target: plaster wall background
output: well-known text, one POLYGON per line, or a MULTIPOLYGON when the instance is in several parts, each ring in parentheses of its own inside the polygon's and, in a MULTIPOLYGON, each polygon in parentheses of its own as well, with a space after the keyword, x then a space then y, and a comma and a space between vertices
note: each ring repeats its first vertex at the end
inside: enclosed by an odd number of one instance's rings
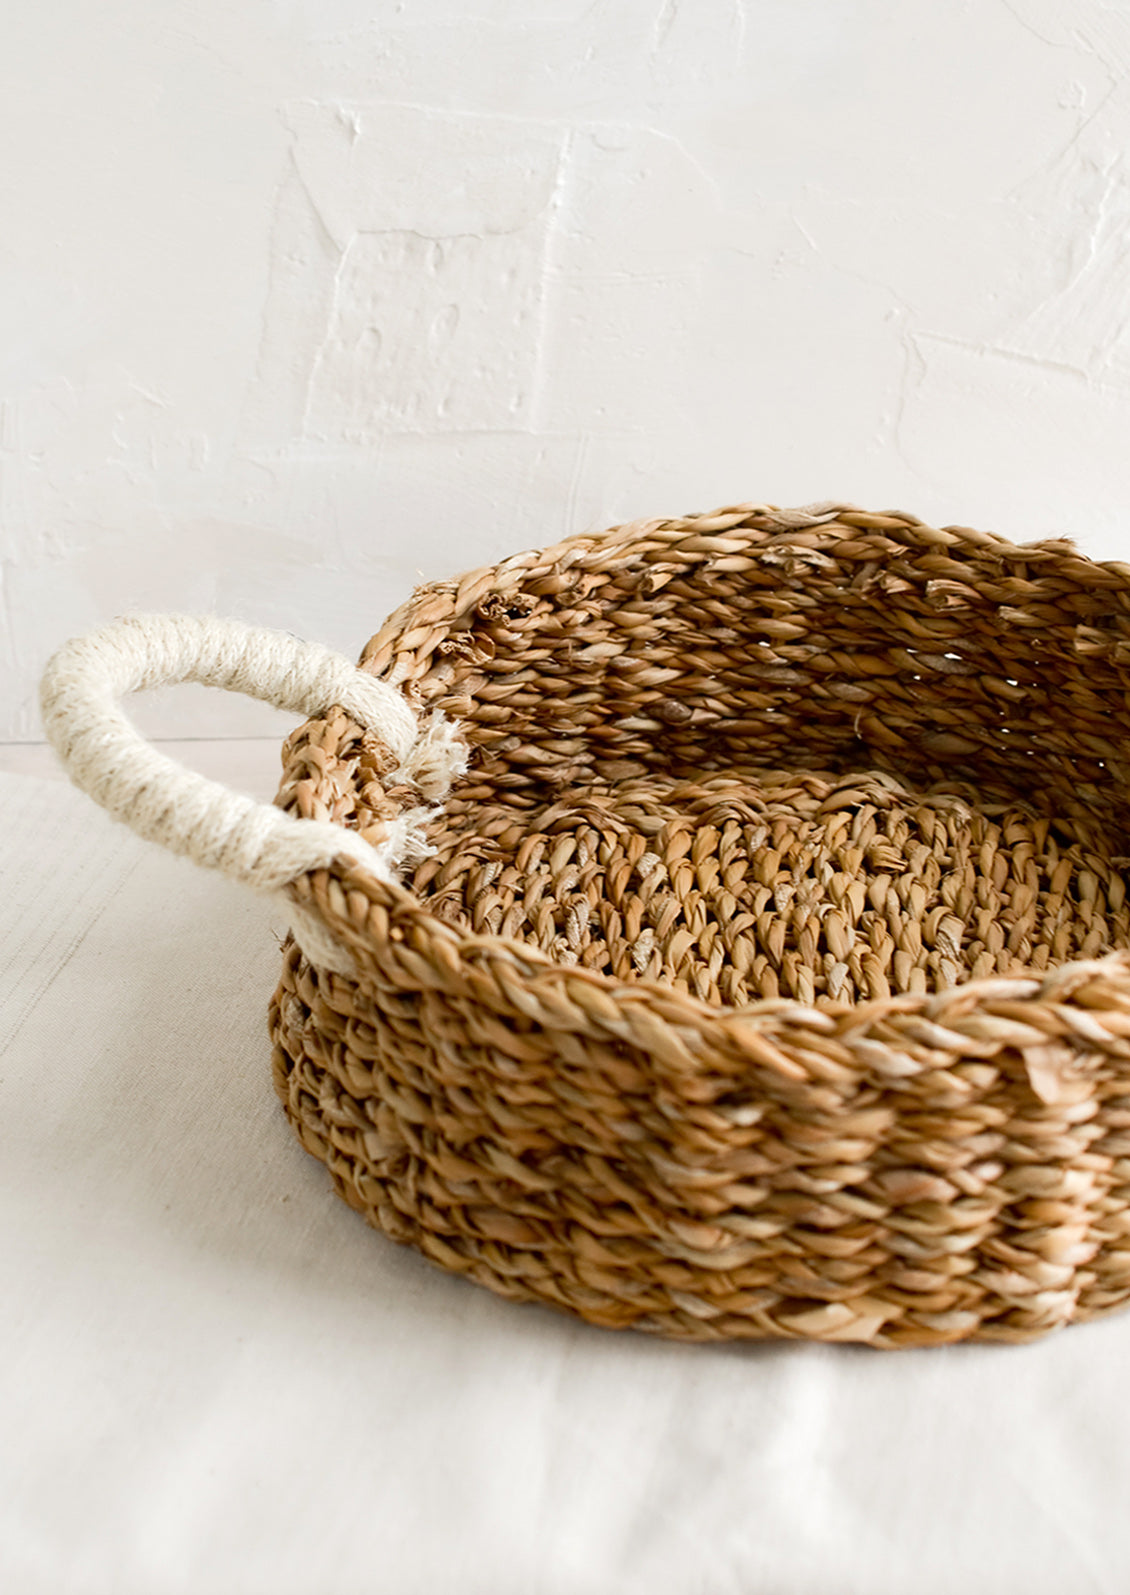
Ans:
MULTIPOLYGON (((247 0, 53 0, 12 12, 0 61, 0 691, 0 741, 38 740, 35 686, 45 656, 65 637, 129 609, 212 610, 299 632, 353 654, 413 584, 615 521, 755 500, 794 504, 833 497, 993 529, 1021 540, 1068 533, 1094 556, 1130 559, 1130 4, 1120 0, 247 0)), ((181 688, 138 713, 149 731, 184 737, 274 734, 269 710, 181 688)))

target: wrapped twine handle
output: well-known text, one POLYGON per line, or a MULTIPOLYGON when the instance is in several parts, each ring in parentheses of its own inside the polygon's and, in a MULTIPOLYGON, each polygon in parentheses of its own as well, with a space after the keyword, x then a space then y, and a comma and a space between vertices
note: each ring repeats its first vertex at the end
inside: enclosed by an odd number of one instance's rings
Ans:
MULTIPOLYGON (((233 791, 177 764, 148 744, 119 708, 118 699, 128 693, 186 681, 232 690, 310 718, 338 705, 364 729, 377 735, 398 761, 393 779, 416 786, 427 801, 441 798, 467 761, 452 724, 436 714, 423 728, 401 694, 333 651, 280 632, 210 617, 132 615, 66 644, 51 658, 40 684, 41 709, 47 735, 74 784, 143 837, 262 891, 277 892, 306 872, 348 857, 384 881, 391 881, 401 860, 420 847, 421 825, 435 811, 423 806, 400 814, 376 845, 333 822, 298 818, 233 791)), ((307 913, 288 900, 287 911, 303 948, 316 961, 340 970, 351 967, 345 950, 332 944, 307 913)))

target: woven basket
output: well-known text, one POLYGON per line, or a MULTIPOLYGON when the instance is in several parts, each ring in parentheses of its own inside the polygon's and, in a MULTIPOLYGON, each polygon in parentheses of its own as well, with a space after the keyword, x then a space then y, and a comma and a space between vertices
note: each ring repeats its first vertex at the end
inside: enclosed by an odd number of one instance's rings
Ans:
MULTIPOLYGON (((364 649, 360 677, 394 689, 427 728, 408 754, 343 692, 288 739, 275 821, 340 841, 284 887, 295 927, 271 1013, 276 1089, 304 1146, 326 1164, 342 1197, 380 1231, 511 1299, 550 1303, 595 1324, 696 1340, 788 1336, 898 1347, 976 1338, 1019 1342, 1118 1305, 1130 1294, 1130 925, 1122 872, 1129 850, 1130 566, 1093 563, 1059 540, 1019 547, 987 534, 828 504, 793 512, 747 505, 705 516, 632 524, 420 589, 364 649)), ((60 748, 73 713, 44 688, 60 748)))

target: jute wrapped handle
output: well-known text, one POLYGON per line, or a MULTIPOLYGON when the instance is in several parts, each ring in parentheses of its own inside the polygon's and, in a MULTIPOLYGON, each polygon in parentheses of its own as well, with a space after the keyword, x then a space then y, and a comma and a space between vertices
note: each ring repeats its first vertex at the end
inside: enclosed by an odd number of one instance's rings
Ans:
POLYGON ((427 799, 441 798, 466 761, 452 725, 437 715, 423 728, 399 691, 359 670, 344 656, 284 633, 211 617, 133 615, 65 644, 50 660, 41 682, 41 708, 46 733, 74 784, 145 838, 257 889, 275 892, 308 871, 347 856, 384 880, 391 880, 430 811, 423 807, 400 814, 376 846, 332 822, 296 818, 231 790, 177 764, 147 743, 119 708, 118 699, 131 692, 187 681, 234 691, 309 717, 338 704, 360 725, 380 737, 399 761, 395 779, 416 785, 427 799))

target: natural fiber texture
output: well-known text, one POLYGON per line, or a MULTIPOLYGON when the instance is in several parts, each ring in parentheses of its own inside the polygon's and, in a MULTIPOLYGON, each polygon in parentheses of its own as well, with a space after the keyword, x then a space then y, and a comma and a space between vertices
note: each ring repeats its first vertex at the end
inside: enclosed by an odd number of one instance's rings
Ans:
MULTIPOLYGON (((828 504, 794 512, 747 505, 708 516, 624 526, 421 589, 367 646, 362 667, 460 724, 472 758, 426 835, 433 850, 400 885, 380 882, 342 858, 288 890, 354 957, 353 979, 313 966, 292 944, 272 1012, 277 1089, 306 1148, 326 1162, 343 1197, 384 1233, 509 1297, 553 1303, 596 1323, 695 1339, 787 1335, 900 1347, 977 1337, 1016 1342, 1116 1306, 1130 1292, 1130 930, 1122 870, 1129 860, 1130 566, 1091 563, 1060 540, 1018 547, 986 534, 828 504)), ((377 836, 414 796, 387 774, 396 758, 338 708, 303 727, 286 745, 281 806, 377 836)))
MULTIPOLYGON (((282 633, 214 617, 132 615, 60 647, 44 672, 40 695, 43 721, 50 740, 74 783, 145 838, 261 891, 274 892, 300 875, 348 855, 372 875, 390 881, 403 863, 421 856, 421 830, 432 812, 418 801, 446 795, 453 775, 465 768, 465 754, 442 715, 434 715, 423 731, 401 694, 328 649, 282 633), (118 698, 134 691, 190 681, 237 691, 287 710, 310 714, 340 704, 394 755, 398 779, 415 790, 415 799, 365 838, 324 821, 296 820, 180 766, 147 743, 118 707, 118 698)), ((291 905, 291 919, 308 954, 323 966, 352 972, 352 962, 316 918, 291 905)))

